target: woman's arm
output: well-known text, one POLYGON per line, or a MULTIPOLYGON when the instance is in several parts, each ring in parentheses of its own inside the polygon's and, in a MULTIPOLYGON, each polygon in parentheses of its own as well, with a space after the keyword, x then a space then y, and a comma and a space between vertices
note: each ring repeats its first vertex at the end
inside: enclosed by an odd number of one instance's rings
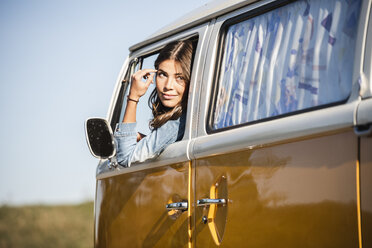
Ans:
POLYGON ((157 156, 169 145, 182 138, 183 136, 185 125, 185 116, 183 115, 178 119, 169 121, 159 128, 152 131, 149 135, 144 137, 137 143, 136 123, 124 123, 118 124, 114 134, 117 144, 117 160, 121 166, 129 167, 134 162, 142 162, 157 156))
POLYGON ((147 69, 146 69, 135 72, 132 76, 132 81, 130 90, 124 115, 123 122, 117 125, 114 135, 116 140, 117 150, 117 161, 123 166, 129 167, 132 162, 142 162, 148 159, 158 156, 169 144, 173 143, 179 139, 182 138, 184 130, 184 118, 182 117, 176 120, 169 121, 159 128, 152 131, 149 136, 139 135, 136 131, 136 111, 139 98, 145 94, 149 86, 153 81, 154 73, 157 70, 147 69), (142 78, 146 78, 146 82, 142 82, 142 78))
POLYGON ((154 72, 156 72, 156 70, 152 69, 143 69, 145 70, 140 70, 133 74, 132 77, 131 87, 129 92, 128 99, 123 120, 123 123, 132 123, 136 122, 136 114, 137 104, 139 100, 146 92, 151 83, 153 83, 154 72), (142 78, 146 78, 146 82, 142 82, 142 78))

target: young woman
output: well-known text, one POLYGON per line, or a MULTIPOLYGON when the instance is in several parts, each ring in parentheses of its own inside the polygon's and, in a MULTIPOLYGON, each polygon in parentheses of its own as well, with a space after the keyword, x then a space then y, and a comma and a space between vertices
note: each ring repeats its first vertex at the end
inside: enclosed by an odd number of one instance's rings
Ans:
POLYGON ((193 50, 191 41, 177 41, 168 44, 161 50, 155 62, 155 69, 146 69, 140 70, 133 74, 131 79, 132 81, 127 101, 126 109, 122 123, 118 124, 114 134, 117 146, 117 161, 123 166, 129 167, 134 162, 141 162, 157 156, 170 144, 182 139, 184 132, 188 90, 190 79, 191 63, 193 50), (137 104, 142 96, 146 93, 147 89, 155 78, 156 87, 149 98, 149 105, 152 110, 153 118, 150 122, 151 132, 148 136, 144 136, 136 132, 136 116, 137 104), (141 81, 143 77, 147 82, 141 81))

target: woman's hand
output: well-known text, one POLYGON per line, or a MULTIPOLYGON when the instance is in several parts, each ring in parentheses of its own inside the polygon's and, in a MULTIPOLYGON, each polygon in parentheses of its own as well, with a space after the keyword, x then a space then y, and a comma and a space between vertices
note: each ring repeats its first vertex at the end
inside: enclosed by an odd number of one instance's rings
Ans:
POLYGON ((138 101, 140 97, 144 95, 146 92, 150 84, 153 83, 153 79, 156 71, 158 70, 152 69, 144 69, 138 71, 133 74, 131 78, 132 80, 131 86, 129 94, 129 98, 138 101), (143 83, 142 78, 146 79, 145 83, 144 81, 143 83))
POLYGON ((137 134, 137 142, 139 142, 142 138, 146 137, 146 135, 139 132, 137 134))

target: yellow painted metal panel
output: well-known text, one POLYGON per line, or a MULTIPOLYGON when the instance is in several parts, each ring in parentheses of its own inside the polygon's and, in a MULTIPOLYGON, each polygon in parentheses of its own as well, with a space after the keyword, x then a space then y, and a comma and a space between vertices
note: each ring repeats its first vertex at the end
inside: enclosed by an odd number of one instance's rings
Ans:
POLYGON ((188 247, 188 220, 186 211, 176 217, 170 217, 166 208, 166 204, 171 202, 186 201, 188 200, 189 161, 185 163, 138 171, 100 180, 97 181, 96 220, 96 238, 95 243, 96 247, 188 247))
POLYGON ((372 247, 372 137, 362 137, 361 140, 360 163, 361 167, 360 171, 360 175, 361 183, 360 181, 361 189, 361 205, 362 235, 363 247, 372 247))
MULTIPOLYGON (((352 129, 300 139, 252 150, 247 150, 216 156, 212 156, 196 161, 196 199, 207 198, 211 187, 217 178, 223 176, 227 177, 228 197, 227 214, 224 235, 220 247, 358 247, 357 195, 356 187, 357 139, 352 129)), ((201 208, 196 208, 196 247, 216 247, 208 226, 201 221, 205 211, 201 208)))

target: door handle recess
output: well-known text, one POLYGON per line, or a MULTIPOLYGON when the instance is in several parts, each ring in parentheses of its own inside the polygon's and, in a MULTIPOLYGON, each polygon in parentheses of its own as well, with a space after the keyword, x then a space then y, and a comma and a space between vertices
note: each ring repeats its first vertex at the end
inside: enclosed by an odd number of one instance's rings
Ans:
POLYGON ((188 208, 188 202, 174 202, 176 203, 171 203, 166 205, 166 209, 169 211, 173 210, 177 210, 186 211, 188 208))
POLYGON ((203 199, 197 200, 197 205, 198 207, 211 205, 214 204, 218 205, 222 205, 226 204, 226 199, 211 199, 205 198, 207 199, 203 199))

